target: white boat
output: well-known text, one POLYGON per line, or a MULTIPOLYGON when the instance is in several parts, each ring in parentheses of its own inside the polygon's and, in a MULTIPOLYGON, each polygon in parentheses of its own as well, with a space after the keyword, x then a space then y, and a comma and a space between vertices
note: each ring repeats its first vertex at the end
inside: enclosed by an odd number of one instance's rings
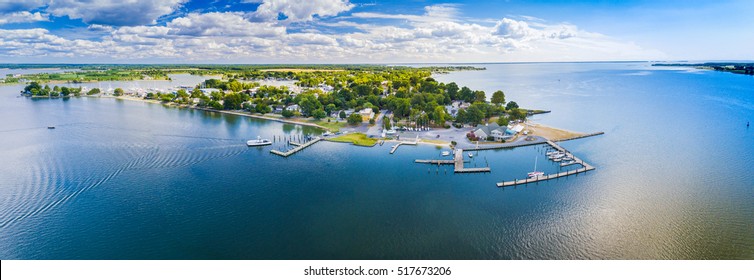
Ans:
POLYGON ((258 136, 256 140, 248 140, 247 142, 247 146, 261 146, 270 145, 273 143, 268 139, 260 139, 262 138, 258 136))
POLYGON ((470 158, 473 157, 473 153, 468 153, 468 155, 470 158))
POLYGON ((562 154, 557 154, 549 156, 550 159, 559 159, 565 157, 565 154, 564 154, 560 153, 562 154))
POLYGON ((450 152, 448 151, 444 151, 440 154, 443 156, 449 156, 450 154, 450 152))
POLYGON ((549 156, 554 155, 562 152, 558 151, 550 151, 552 152, 547 152, 546 155, 549 156))
POLYGON ((533 179, 537 178, 542 177, 544 176, 544 172, 538 171, 536 171, 537 167, 537 158, 535 158, 535 162, 534 171, 528 173, 528 178, 533 179))

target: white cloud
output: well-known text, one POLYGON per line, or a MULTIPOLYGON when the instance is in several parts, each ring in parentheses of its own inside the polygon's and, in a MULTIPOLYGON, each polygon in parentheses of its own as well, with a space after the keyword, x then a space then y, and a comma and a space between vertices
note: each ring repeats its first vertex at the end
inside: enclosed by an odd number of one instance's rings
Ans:
POLYGON ((157 19, 161 17, 172 13, 183 3, 188 0, 127 0, 123 1, 115 0, 96 0, 86 1, 64 0, 57 0, 50 2, 46 10, 50 13, 56 16, 67 16, 72 19, 81 19, 84 23, 105 25, 124 26, 129 26, 155 24, 157 19))
POLYGON ((23 23, 43 21, 49 21, 49 14, 43 14, 39 12, 31 13, 27 11, 20 11, 18 12, 14 12, 7 14, 0 14, 0 25, 12 23, 23 23))
POLYGON ((331 17, 350 10, 355 6, 347 0, 309 0, 305 1, 287 0, 264 0, 254 13, 250 14, 251 18, 260 21, 276 21, 281 13, 287 17, 286 22, 290 22, 309 21, 313 20, 315 15, 319 17, 331 17))
POLYGON ((273 37, 282 36, 286 31, 285 27, 276 26, 271 23, 264 23, 250 22, 243 18, 241 13, 234 13, 230 12, 220 13, 204 13, 206 14, 191 13, 184 17, 174 19, 166 25, 171 30, 170 34, 178 35, 197 36, 242 36, 273 37))
POLYGON ((177 17, 160 25, 115 26, 94 24, 81 32, 91 32, 92 36, 77 36, 95 40, 74 40, 54 35, 44 29, 0 30, 0 57, 49 57, 99 59, 108 61, 114 58, 125 62, 137 60, 152 62, 310 63, 315 62, 335 63, 376 62, 478 62, 501 61, 540 61, 650 59, 662 57, 661 53, 646 50, 632 43, 623 42, 602 34, 586 32, 569 23, 549 23, 545 20, 525 17, 521 20, 505 19, 486 21, 461 18, 458 6, 448 5, 427 6, 422 15, 393 15, 374 13, 357 13, 332 20, 319 20, 318 17, 335 16, 353 7, 348 1, 310 1, 329 5, 294 5, 285 1, 265 1, 269 6, 263 9, 288 15, 288 20, 278 21, 276 16, 271 20, 257 21, 260 14, 252 15, 236 12, 191 13, 177 17), (373 21, 357 21, 362 18, 401 19, 397 24, 373 21), (347 32, 323 34, 321 30, 329 28, 354 27, 347 32))

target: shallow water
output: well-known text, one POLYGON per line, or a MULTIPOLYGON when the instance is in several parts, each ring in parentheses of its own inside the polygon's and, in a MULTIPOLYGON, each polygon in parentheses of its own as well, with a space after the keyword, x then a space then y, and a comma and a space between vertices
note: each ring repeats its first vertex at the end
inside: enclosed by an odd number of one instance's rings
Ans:
POLYGON ((313 128, 107 98, 35 99, 16 98, 19 87, 0 87, 0 155, 0 259, 532 259, 657 258, 661 259, 754 258, 754 176, 751 171, 754 155, 754 131, 745 129, 746 118, 754 118, 754 77, 715 72, 652 67, 642 63, 608 64, 491 64, 486 71, 457 72, 436 77, 490 92, 500 89, 524 107, 552 110, 551 114, 536 116, 537 121, 557 127, 586 132, 605 131, 605 135, 561 144, 598 169, 593 172, 516 188, 496 188, 495 182, 525 177, 538 155, 539 169, 548 173, 559 171, 558 166, 546 160, 541 146, 478 152, 467 166, 491 166, 491 174, 452 175, 452 167, 415 164, 414 159, 440 158, 441 149, 430 146, 402 146, 391 156, 388 145, 365 148, 323 141, 287 159, 268 153, 284 144, 248 149, 243 142, 254 137, 293 136, 319 132, 313 128))

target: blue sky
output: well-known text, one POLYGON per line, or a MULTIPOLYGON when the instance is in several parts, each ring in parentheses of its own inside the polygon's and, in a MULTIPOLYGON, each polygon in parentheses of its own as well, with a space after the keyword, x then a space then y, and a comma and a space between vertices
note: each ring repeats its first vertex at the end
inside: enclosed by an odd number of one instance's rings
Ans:
POLYGON ((591 61, 622 60, 751 60, 754 56, 754 20, 754 1, 456 1, 298 0, 228 0, 206 1, 180 0, 92 0, 84 1, 58 0, 0 1, 0 62, 13 63, 373 63, 448 62, 591 61))

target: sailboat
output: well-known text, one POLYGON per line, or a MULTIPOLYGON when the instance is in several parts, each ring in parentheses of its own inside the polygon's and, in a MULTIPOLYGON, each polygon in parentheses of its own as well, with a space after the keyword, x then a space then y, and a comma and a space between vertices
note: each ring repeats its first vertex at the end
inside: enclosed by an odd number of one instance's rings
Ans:
POLYGON ((538 178, 544 176, 544 172, 538 171, 536 171, 537 167, 537 159, 535 156, 535 160, 534 171, 528 173, 528 178, 533 179, 538 178))

